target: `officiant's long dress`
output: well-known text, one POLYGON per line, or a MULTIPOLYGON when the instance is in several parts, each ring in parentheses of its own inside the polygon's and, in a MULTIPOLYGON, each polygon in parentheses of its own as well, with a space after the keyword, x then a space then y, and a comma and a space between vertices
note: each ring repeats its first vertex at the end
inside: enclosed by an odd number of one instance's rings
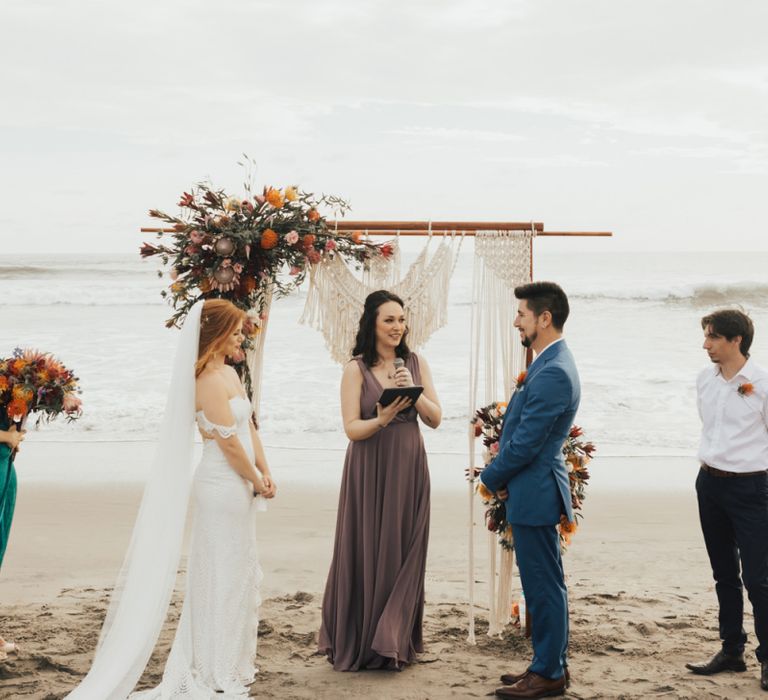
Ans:
MULTIPOLYGON (((188 560, 186 590, 179 623, 160 686, 152 690, 132 694, 131 699, 153 700, 168 699, 199 700, 243 698, 248 696, 248 686, 254 679, 259 605, 260 601, 259 586, 262 575, 258 558, 254 514, 263 508, 263 498, 253 498, 251 486, 235 472, 214 440, 204 440, 202 459, 196 470, 193 489, 194 513, 188 560)), ((225 438, 235 432, 252 462, 254 455, 250 432, 251 405, 248 400, 236 396, 229 401, 237 425, 229 427, 215 426, 200 411, 196 421, 208 434, 218 429, 225 438)))
MULTIPOLYGON (((4 557, 8 541, 15 508, 17 485, 15 469, 12 457, 12 451, 10 445, 0 442, 0 568, 4 557)), ((0 415, 0 429, 7 430, 9 423, 4 415, 0 415)))
MULTIPOLYGON (((429 527, 430 487, 427 459, 415 408, 397 416, 389 425, 366 440, 349 442, 341 485, 333 556, 323 602, 319 648, 339 671, 385 668, 399 669, 423 650, 422 633, 425 570, 429 527)), ((358 359, 363 378, 360 409, 363 420, 376 417, 375 405, 383 389, 370 369, 358 359)), ((418 357, 413 353, 406 362, 416 384, 421 384, 418 357)))

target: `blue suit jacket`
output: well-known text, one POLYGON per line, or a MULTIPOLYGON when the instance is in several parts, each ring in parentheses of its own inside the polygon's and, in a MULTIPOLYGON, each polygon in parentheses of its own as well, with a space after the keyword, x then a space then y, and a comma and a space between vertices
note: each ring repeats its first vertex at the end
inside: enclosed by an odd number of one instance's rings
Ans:
POLYGON ((495 492, 506 486, 509 493, 506 508, 507 521, 511 524, 538 526, 558 524, 562 513, 573 519, 568 473, 563 458, 562 447, 572 425, 580 400, 580 382, 573 357, 563 339, 544 350, 531 366, 522 387, 514 392, 507 406, 497 457, 481 473, 481 480, 486 487, 495 492))

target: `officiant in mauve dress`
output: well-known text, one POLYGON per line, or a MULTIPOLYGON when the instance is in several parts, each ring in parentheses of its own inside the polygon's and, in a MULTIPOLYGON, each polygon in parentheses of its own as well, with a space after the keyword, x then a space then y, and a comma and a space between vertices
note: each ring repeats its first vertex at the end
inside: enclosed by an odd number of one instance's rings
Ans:
POLYGON ((397 295, 381 290, 367 296, 350 362, 345 367, 341 384, 341 406, 345 432, 349 438, 340 493, 333 557, 324 595, 319 647, 338 671, 387 668, 399 670, 423 650, 422 633, 425 570, 430 516, 430 483, 427 458, 417 418, 432 428, 438 428, 442 413, 426 360, 407 349, 404 304, 397 295), (401 397, 384 408, 378 401, 384 389, 421 385, 425 390, 414 402, 401 397))

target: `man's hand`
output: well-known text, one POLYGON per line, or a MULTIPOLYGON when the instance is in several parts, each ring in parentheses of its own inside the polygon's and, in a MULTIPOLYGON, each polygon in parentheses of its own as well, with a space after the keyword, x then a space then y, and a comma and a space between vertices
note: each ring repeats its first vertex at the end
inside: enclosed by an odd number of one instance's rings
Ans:
POLYGON ((500 500, 505 502, 508 498, 508 491, 506 488, 499 490, 496 493, 496 497, 500 500))

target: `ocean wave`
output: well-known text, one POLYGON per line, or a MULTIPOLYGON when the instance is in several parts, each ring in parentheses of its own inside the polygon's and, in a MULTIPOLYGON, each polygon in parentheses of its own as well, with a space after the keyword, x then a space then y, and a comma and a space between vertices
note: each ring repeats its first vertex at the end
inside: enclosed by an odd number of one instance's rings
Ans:
POLYGON ((106 285, 101 284, 93 285, 45 285, 44 283, 32 285, 26 283, 22 288, 15 288, 0 281, 0 293, 4 304, 35 307, 40 306, 67 307, 87 306, 112 307, 157 305, 166 303, 160 295, 159 289, 148 289, 144 286, 106 285))
POLYGON ((90 279, 110 279, 121 276, 139 278, 152 273, 146 268, 138 268, 127 265, 113 264, 112 265, 86 266, 60 266, 56 265, 48 266, 26 265, 0 265, 0 280, 15 280, 56 279, 69 278, 77 280, 90 279))
POLYGON ((678 284, 662 287, 634 287, 630 285, 623 288, 595 290, 578 290, 571 292, 570 297, 589 300, 640 301, 670 303, 685 303, 697 306, 707 306, 733 304, 743 304, 761 306, 768 305, 768 284, 764 282, 750 281, 735 282, 678 284))

